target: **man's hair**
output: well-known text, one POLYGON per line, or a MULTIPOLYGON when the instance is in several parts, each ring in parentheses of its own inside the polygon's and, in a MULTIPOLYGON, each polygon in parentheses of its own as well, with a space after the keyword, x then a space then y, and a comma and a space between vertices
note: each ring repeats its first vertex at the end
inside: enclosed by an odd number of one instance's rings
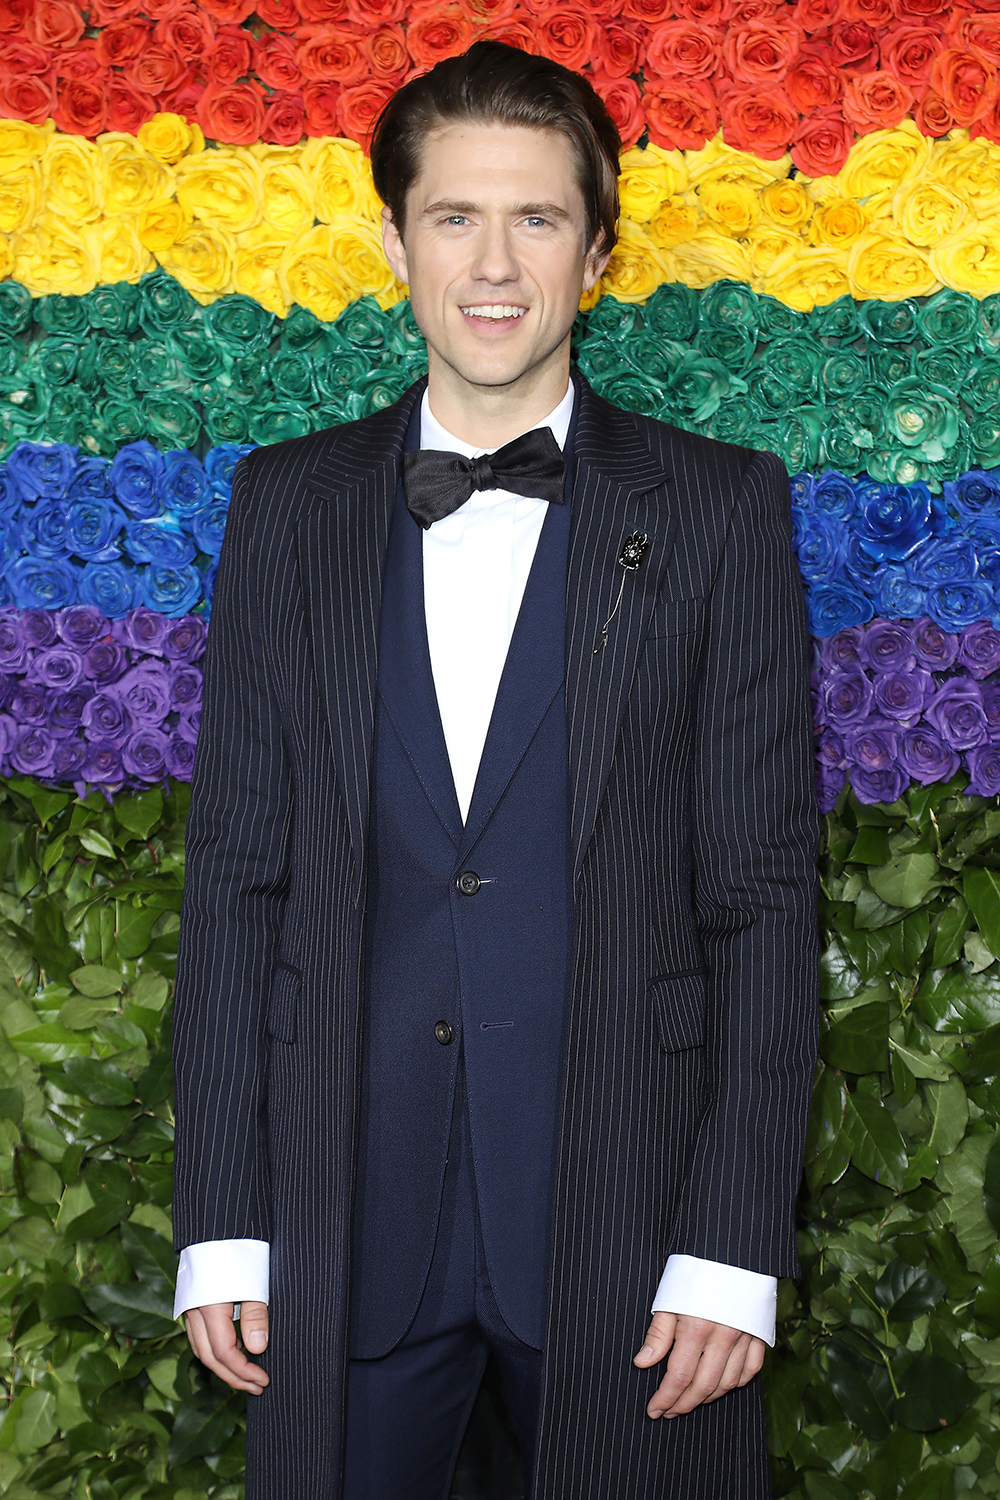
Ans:
POLYGON ((370 152, 374 187, 389 209, 400 236, 404 236, 407 193, 420 172, 423 141, 433 131, 454 122, 491 123, 558 131, 570 141, 585 206, 586 246, 597 254, 612 250, 617 239, 619 154, 622 148, 620 134, 602 99, 584 76, 550 60, 498 41, 478 40, 462 55, 441 60, 428 72, 405 83, 385 105, 374 124, 370 152))

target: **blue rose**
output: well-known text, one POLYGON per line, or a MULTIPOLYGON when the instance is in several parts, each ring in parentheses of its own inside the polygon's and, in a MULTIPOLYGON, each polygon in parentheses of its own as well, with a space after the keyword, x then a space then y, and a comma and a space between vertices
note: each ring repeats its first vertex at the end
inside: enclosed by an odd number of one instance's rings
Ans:
POLYGON ((822 515, 809 516, 800 512, 795 518, 805 523, 796 538, 794 544, 801 574, 809 581, 820 582, 838 572, 845 559, 846 549, 846 537, 843 525, 839 520, 822 515))
POLYGON ((941 538, 929 542, 906 561, 904 569, 913 582, 925 587, 944 583, 970 581, 976 576, 978 564, 975 547, 972 542, 964 538, 951 540, 941 538))
POLYGON ((239 459, 254 450, 255 444, 223 444, 209 451, 205 459, 205 469, 209 485, 214 493, 225 498, 230 498, 234 471, 239 459))
POLYGON ((927 613, 946 631, 958 633, 979 619, 992 619, 995 607, 993 591, 984 580, 976 578, 965 581, 954 581, 942 583, 927 589, 927 613))
POLYGON ((149 608, 171 617, 181 616, 189 610, 200 600, 202 593, 202 576, 196 567, 190 565, 181 567, 152 564, 140 570, 139 589, 141 601, 149 608))
POLYGON ((66 534, 70 549, 74 554, 87 560, 98 562, 114 561, 121 556, 116 540, 126 521, 125 513, 109 499, 93 497, 68 504, 66 534))
POLYGON ((110 477, 111 486, 120 504, 132 515, 138 518, 148 518, 160 514, 162 507, 159 494, 159 482, 165 466, 163 457, 146 439, 122 446, 111 464, 110 477))
POLYGON ((904 560, 935 533, 935 520, 930 489, 922 481, 911 485, 881 485, 869 481, 860 487, 858 498, 861 510, 857 533, 862 546, 877 560, 904 560))
POLYGON ((38 609, 51 610, 63 607, 77 600, 77 581, 76 570, 61 560, 23 556, 13 562, 5 576, 15 603, 22 609, 38 609))
POLYGON ((916 619, 926 613, 926 590, 910 580, 903 566, 887 563, 879 566, 874 582, 873 601, 877 614, 892 619, 916 619))
POLYGON ((66 503, 57 499, 49 499, 24 510, 23 514, 22 535, 22 545, 27 551, 42 558, 66 559, 72 550, 68 538, 68 518, 66 503))
POLYGON ((849 521, 854 517, 857 508, 858 498, 852 481, 836 470, 827 470, 816 477, 812 486, 811 507, 816 513, 849 521))
POLYGON ((870 593, 874 586, 880 564, 867 550, 856 533, 852 531, 848 535, 843 572, 846 580, 863 589, 866 593, 870 593))
POLYGON ((808 601, 808 614, 812 634, 822 637, 832 635, 841 628, 863 624, 874 616, 874 606, 865 593, 847 581, 835 580, 830 583, 811 588, 808 601))
POLYGON ((198 550, 215 558, 219 555, 223 538, 229 502, 223 498, 217 497, 195 514, 191 519, 191 531, 198 550))
POLYGON ((210 609, 212 601, 217 571, 218 562, 213 562, 206 571, 203 577, 203 588, 205 601, 210 609))
POLYGON ((93 498, 109 498, 112 493, 110 478, 110 465, 108 459, 93 457, 83 457, 79 462, 68 489, 67 498, 72 501, 93 498))
POLYGON ((1000 516, 1000 471, 971 470, 954 481, 945 481, 944 488, 944 500, 959 512, 960 516, 972 519, 1000 516))
POLYGON ((793 506, 808 508, 810 504, 810 499, 814 482, 814 476, 808 471, 802 471, 790 476, 790 485, 792 502, 793 506))
POLYGON ((164 457, 164 467, 159 480, 159 491, 161 502, 166 510, 176 515, 190 516, 204 505, 208 489, 208 482, 202 465, 196 457, 186 450, 169 451, 164 457))
POLYGON ((137 580, 135 572, 122 562, 89 562, 79 571, 78 596, 81 603, 92 606, 111 619, 121 618, 135 603, 137 580))
POLYGON ((63 443, 46 444, 23 441, 16 444, 7 458, 7 467, 24 499, 55 498, 66 494, 78 461, 78 450, 71 445, 63 443))
POLYGON ((171 567, 182 567, 194 560, 196 550, 194 542, 181 528, 177 520, 169 516, 163 516, 154 520, 139 520, 129 521, 126 526, 125 549, 135 561, 167 565, 171 567))

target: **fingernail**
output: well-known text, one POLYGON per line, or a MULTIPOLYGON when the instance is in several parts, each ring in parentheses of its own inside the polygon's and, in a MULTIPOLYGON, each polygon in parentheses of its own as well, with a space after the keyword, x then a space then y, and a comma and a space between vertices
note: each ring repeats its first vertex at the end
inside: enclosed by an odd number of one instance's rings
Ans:
POLYGON ((261 1352, 266 1347, 267 1341, 267 1336, 262 1330, 254 1330, 247 1334, 245 1342, 248 1348, 255 1352, 261 1352))
POLYGON ((650 1345, 644 1345, 640 1350, 636 1356, 637 1359, 643 1359, 648 1358, 654 1353, 650 1345))

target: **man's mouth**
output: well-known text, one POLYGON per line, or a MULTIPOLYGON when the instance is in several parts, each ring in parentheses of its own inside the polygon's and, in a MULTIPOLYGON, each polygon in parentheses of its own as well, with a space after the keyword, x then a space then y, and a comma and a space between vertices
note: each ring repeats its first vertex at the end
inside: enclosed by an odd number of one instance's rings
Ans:
POLYGON ((508 320, 513 320, 522 316, 527 311, 525 307, 508 304, 485 304, 465 306, 460 309, 466 316, 477 317, 495 321, 508 320))

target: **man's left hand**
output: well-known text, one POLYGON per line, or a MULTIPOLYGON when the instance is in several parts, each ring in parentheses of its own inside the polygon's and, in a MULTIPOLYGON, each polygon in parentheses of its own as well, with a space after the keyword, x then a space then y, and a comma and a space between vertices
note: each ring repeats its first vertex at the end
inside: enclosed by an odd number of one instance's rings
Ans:
POLYGON ((650 1417, 674 1417, 717 1399, 731 1390, 748 1383, 761 1369, 766 1347, 764 1341, 734 1328, 702 1318, 663 1312, 653 1314, 643 1347, 635 1356, 634 1363, 641 1368, 649 1368, 669 1356, 666 1372, 646 1410, 650 1417))

